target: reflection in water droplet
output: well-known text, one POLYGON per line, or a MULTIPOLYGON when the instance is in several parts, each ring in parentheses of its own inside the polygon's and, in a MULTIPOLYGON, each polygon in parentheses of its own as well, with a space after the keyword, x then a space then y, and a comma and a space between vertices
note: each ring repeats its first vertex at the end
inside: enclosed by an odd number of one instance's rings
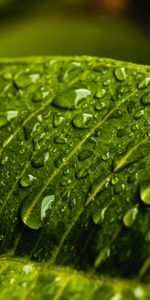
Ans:
POLYGON ((75 116, 72 121, 73 125, 77 128, 82 129, 87 128, 87 124, 89 120, 93 117, 91 114, 80 114, 80 113, 76 115, 75 116))
POLYGON ((33 183, 35 179, 38 179, 30 174, 29 174, 25 176, 24 176, 20 179, 19 183, 21 187, 30 187, 33 183))
POLYGON ((125 68, 123 67, 119 68, 117 68, 114 73, 117 80, 121 81, 126 80, 127 75, 126 77, 126 75, 125 68))
POLYGON ((130 208, 125 214, 123 218, 123 222, 125 226, 130 228, 131 227, 132 227, 134 223, 138 213, 138 208, 136 207, 132 207, 134 208, 130 208))
POLYGON ((149 105, 150 103, 150 93, 145 94, 142 98, 141 101, 141 103, 144 105, 149 105))
POLYGON ((44 99, 48 96, 50 92, 49 91, 45 86, 42 86, 37 89, 35 94, 34 95, 32 100, 35 102, 36 102, 40 101, 44 99))
POLYGON ((78 156, 79 160, 82 161, 90 157, 91 155, 92 157, 93 152, 89 150, 84 150, 80 152, 78 156))
POLYGON ((150 82, 150 77, 145 78, 144 80, 140 81, 138 85, 138 89, 145 89, 147 86, 148 88, 148 86, 150 82))
POLYGON ((106 104, 102 102, 100 103, 96 103, 95 108, 98 112, 99 111, 103 110, 106 106, 106 104))
POLYGON ((150 180, 144 180, 146 181, 142 181, 140 184, 140 193, 141 201, 148 205, 150 205, 150 180))
POLYGON ((75 110, 77 107, 78 103, 82 100, 87 98, 91 93, 89 90, 85 89, 75 89, 77 90, 72 90, 68 91, 68 90, 59 95, 53 99, 52 104, 57 107, 65 109, 75 110))
POLYGON ((53 119, 53 124, 55 128, 60 126, 62 123, 64 119, 64 117, 62 117, 62 116, 58 114, 54 114, 53 119))
POLYGON ((96 92, 95 97, 97 98, 101 98, 106 94, 106 90, 104 89, 100 89, 96 92))
POLYGON ((43 220, 46 216, 46 214, 47 210, 51 209, 51 206, 53 202, 55 199, 55 195, 50 195, 46 196, 42 201, 41 206, 41 220, 43 220))

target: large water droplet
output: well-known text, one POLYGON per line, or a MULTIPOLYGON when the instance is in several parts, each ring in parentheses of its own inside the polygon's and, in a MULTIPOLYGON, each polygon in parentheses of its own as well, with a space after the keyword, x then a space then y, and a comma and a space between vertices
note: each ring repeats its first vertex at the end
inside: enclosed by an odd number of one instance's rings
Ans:
POLYGON ((88 150, 84 150, 80 152, 78 156, 79 160, 82 161, 90 157, 93 153, 92 151, 88 150))
POLYGON ((75 110, 76 109, 79 102, 84 99, 88 97, 91 93, 89 90, 85 89, 75 89, 77 90, 72 90, 68 91, 68 90, 59 95, 53 99, 52 104, 57 107, 65 109, 75 110))
POLYGON ((126 80, 126 76, 127 78, 126 74, 125 69, 124 67, 120 67, 122 68, 117 68, 114 73, 117 80, 122 81, 126 80))
POLYGON ((50 209, 51 209, 51 206, 55 199, 55 195, 48 195, 42 200, 41 207, 41 218, 42 222, 43 220, 46 216, 46 212, 50 209))
POLYGON ((142 98, 141 101, 141 103, 144 105, 149 105, 150 103, 150 93, 145 94, 142 98))
POLYGON ((48 96, 50 92, 46 87, 42 86, 40 87, 39 87, 33 97, 33 101, 36 102, 40 101, 44 99, 48 96))
POLYGON ((95 209, 95 210, 92 216, 93 222, 96 224, 101 224, 104 220, 106 211, 108 207, 104 207, 103 209, 99 208, 101 209, 95 209))
POLYGON ((58 114, 54 114, 53 119, 53 124, 55 128, 60 126, 62 123, 64 119, 64 117, 58 114))
POLYGON ((6 113, 8 121, 10 121, 12 119, 16 118, 18 115, 18 111, 7 111, 6 113))
POLYGON ((82 129, 87 128, 87 124, 89 120, 93 117, 91 114, 80 114, 80 113, 76 115, 75 116, 72 121, 73 125, 77 128, 82 129))
POLYGON ((25 176, 24 176, 20 179, 19 183, 21 187, 30 187, 33 183, 36 178, 37 177, 35 177, 30 174, 29 174, 25 176))
POLYGON ((37 81, 37 79, 38 79, 40 75, 38 74, 32 74, 25 73, 21 74, 15 77, 14 81, 15 85, 19 88, 25 88, 30 85, 37 81))
POLYGON ((125 214, 123 218, 123 222, 125 226, 130 228, 131 227, 132 227, 134 223, 138 213, 138 209, 137 207, 133 207, 129 209, 125 214))
POLYGON ((140 184, 140 195, 142 202, 146 203, 144 204, 150 205, 150 180, 144 180, 146 181, 142 181, 140 184))
POLYGON ((150 82, 150 77, 145 78, 144 80, 140 81, 138 85, 138 89, 145 89, 147 86, 148 88, 148 86, 150 82))

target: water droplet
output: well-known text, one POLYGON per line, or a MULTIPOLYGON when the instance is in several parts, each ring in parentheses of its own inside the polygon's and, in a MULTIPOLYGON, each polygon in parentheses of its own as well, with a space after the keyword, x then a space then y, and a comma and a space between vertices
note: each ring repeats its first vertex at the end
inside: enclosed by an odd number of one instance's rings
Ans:
POLYGON ((100 89, 96 92, 95 97, 97 98, 101 98, 106 94, 106 90, 104 89, 100 89))
POLYGON ((32 100, 35 102, 36 102, 40 101, 44 99, 48 96, 49 96, 50 91, 46 88, 46 87, 42 86, 37 89, 35 94, 34 95, 32 100))
POLYGON ((98 112, 99 111, 103 110, 106 106, 106 104, 102 102, 98 103, 96 103, 95 108, 98 112))
POLYGON ((137 112, 137 114, 136 112, 134 116, 135 120, 137 120, 141 118, 144 114, 145 113, 144 110, 141 110, 137 112))
POLYGON ((115 175, 113 178, 112 176, 111 182, 114 186, 118 181, 118 179, 115 175))
POLYGON ((43 220, 46 216, 46 214, 47 210, 51 209, 51 206, 55 199, 55 195, 48 195, 42 200, 41 207, 41 220, 43 220))
POLYGON ((30 264, 26 264, 28 265, 24 265, 23 270, 23 272, 27 274, 31 272, 32 270, 32 265, 30 264))
POLYGON ((30 174, 29 174, 25 176, 24 176, 20 179, 19 183, 21 187, 30 187, 33 183, 35 179, 38 179, 30 174))
POLYGON ((99 208, 101 209, 95 209, 95 210, 92 216, 92 219, 95 224, 101 224, 104 220, 106 211, 108 207, 104 207, 103 209, 99 208))
POLYGON ((92 151, 88 150, 84 150, 80 152, 78 156, 79 160, 82 161, 90 157, 93 153, 92 151))
POLYGON ((61 182, 62 187, 63 186, 67 186, 71 184, 71 179, 65 178, 63 178, 61 182))
POLYGON ((59 168, 60 165, 65 162, 65 158, 63 154, 60 155, 56 158, 54 159, 54 163, 57 168, 59 168))
POLYGON ((87 128, 87 124, 89 120, 93 117, 91 114, 80 114, 80 113, 76 115, 75 116, 72 121, 73 125, 78 128, 81 129, 87 128))
POLYGON ((102 158, 105 162, 106 161, 110 158, 110 154, 111 153, 107 152, 103 154, 102 153, 102 158))
POLYGON ((103 86, 108 86, 111 82, 111 80, 109 79, 105 79, 107 80, 103 81, 103 86))
POLYGON ((102 249, 96 259, 94 263, 95 268, 98 268, 104 260, 105 260, 109 257, 111 252, 110 253, 110 248, 106 247, 102 249))
POLYGON ((8 124, 8 122, 12 119, 16 118, 18 114, 18 112, 16 111, 6 111, 2 113, 0 113, 0 128, 8 124))
POLYGON ((75 89, 77 90, 72 90, 68 91, 68 90, 59 95, 53 99, 52 104, 57 107, 65 109, 75 110, 77 107, 78 103, 82 100, 86 99, 91 93, 89 90, 85 89, 75 89))
POLYGON ((38 74, 34 74, 22 73, 24 74, 17 75, 14 80, 15 85, 19 88, 25 88, 37 81, 37 79, 38 79, 40 75, 38 74))
POLYGON ((58 114, 54 114, 53 119, 53 124, 55 128, 60 126, 62 123, 64 119, 64 117, 58 114))
POLYGON ((4 72, 3 75, 3 79, 8 80, 12 80, 12 74, 8 71, 6 72, 4 72))
POLYGON ((89 169, 85 168, 82 168, 78 170, 76 174, 76 177, 79 179, 87 177, 89 174, 89 169))
POLYGON ((65 144, 66 143, 66 139, 60 136, 61 137, 57 136, 54 138, 54 142, 58 144, 65 144))
POLYGON ((144 105, 149 105, 150 103, 150 93, 145 94, 142 98, 141 101, 141 103, 144 105))
POLYGON ((8 111, 6 112, 7 118, 7 120, 10 121, 12 119, 16 118, 18 115, 18 111, 8 111))
POLYGON ((31 162, 33 167, 38 168, 43 167, 45 163, 49 158, 49 152, 40 152, 42 153, 38 153, 32 158, 31 162))
POLYGON ((133 207, 129 209, 125 214, 123 218, 123 222, 125 226, 130 228, 131 227, 132 227, 134 223, 138 213, 138 209, 137 207, 133 207))
POLYGON ((147 86, 148 88, 148 86, 150 82, 150 77, 145 78, 144 80, 140 81, 138 85, 138 89, 145 89, 147 86))
POLYGON ((126 77, 126 75, 125 68, 123 67, 119 68, 117 68, 114 72, 115 76, 117 80, 122 81, 126 80, 127 75, 126 77))
POLYGON ((142 181, 140 184, 140 195, 142 202, 146 203, 144 204, 150 205, 150 180, 144 180, 146 181, 142 181))

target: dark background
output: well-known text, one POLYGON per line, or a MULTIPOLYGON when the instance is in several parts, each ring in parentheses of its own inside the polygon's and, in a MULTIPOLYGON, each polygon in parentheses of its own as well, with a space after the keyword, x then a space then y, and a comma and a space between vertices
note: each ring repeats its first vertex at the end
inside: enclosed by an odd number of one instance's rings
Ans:
POLYGON ((150 0, 56 0, 0 0, 0 57, 8 57, 35 55, 88 55, 114 58, 146 64, 150 64, 150 0))

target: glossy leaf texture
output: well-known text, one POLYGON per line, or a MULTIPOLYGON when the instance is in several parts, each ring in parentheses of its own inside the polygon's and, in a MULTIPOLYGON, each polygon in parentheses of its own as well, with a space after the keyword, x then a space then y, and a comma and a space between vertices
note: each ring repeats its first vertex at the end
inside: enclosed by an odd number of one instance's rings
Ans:
POLYGON ((0 299, 90 299, 119 300, 150 299, 150 211, 149 207, 150 203, 150 67, 106 59, 86 57, 48 57, 42 58, 6 59, 0 61, 0 237, 1 291, 0 299))

